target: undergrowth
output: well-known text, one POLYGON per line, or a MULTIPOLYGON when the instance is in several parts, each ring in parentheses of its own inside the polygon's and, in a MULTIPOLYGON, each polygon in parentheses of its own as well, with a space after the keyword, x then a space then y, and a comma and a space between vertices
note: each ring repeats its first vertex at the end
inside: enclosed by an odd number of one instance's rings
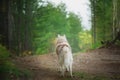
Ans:
POLYGON ((26 69, 27 70, 22 70, 20 69, 12 62, 10 56, 9 58, 10 53, 6 48, 1 45, 0 46, 0 80, 19 80, 21 78, 27 78, 31 76, 30 71, 26 69))
POLYGON ((112 80, 109 78, 104 76, 92 75, 87 73, 81 72, 77 72, 73 73, 74 77, 73 78, 69 77, 65 77, 61 80, 112 80))

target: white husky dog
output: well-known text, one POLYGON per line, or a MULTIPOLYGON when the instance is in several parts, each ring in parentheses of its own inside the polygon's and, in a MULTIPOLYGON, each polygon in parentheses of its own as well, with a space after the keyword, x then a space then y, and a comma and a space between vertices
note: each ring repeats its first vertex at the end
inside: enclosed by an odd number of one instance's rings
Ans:
POLYGON ((73 58, 71 48, 67 40, 65 35, 63 36, 58 35, 57 39, 56 48, 56 52, 58 56, 59 66, 60 64, 60 70, 63 77, 64 75, 64 74, 66 70, 70 72, 71 78, 72 76, 72 68, 73 58))

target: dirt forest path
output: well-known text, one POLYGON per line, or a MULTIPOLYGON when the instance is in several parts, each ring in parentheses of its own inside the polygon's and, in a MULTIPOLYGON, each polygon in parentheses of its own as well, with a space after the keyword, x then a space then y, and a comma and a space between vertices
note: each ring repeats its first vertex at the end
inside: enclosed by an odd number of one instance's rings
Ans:
MULTIPOLYGON (((85 53, 78 53, 74 55, 73 72, 73 76, 75 72, 84 72, 95 75, 99 74, 100 75, 105 75, 112 78, 112 77, 117 76, 119 76, 115 79, 113 77, 113 80, 119 80, 120 80, 120 54, 120 49, 108 49, 104 48, 102 49, 98 49, 91 51, 89 51, 85 53)), ((17 58, 16 60, 16 64, 19 65, 21 66, 19 67, 25 67, 29 69, 33 72, 33 80, 61 80, 61 78, 58 71, 57 70, 57 58, 56 54, 50 53, 51 54, 40 55, 30 56, 22 58, 17 58)), ((79 77, 75 76, 74 77, 72 80, 80 80, 79 77)))

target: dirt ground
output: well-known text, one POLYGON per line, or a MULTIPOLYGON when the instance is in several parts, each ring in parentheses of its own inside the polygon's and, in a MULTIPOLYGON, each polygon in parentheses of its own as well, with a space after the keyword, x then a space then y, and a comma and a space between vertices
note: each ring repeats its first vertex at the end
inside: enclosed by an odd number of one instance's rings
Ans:
MULTIPOLYGON (((112 48, 100 48, 102 49, 90 50, 88 52, 82 53, 75 53, 73 54, 74 58, 73 69, 73 74, 74 76, 72 80, 79 80, 74 74, 74 73, 79 72, 83 72, 94 75, 104 75, 108 77, 111 77, 112 80, 120 80, 120 53, 120 48, 114 49, 115 48, 110 49, 112 48), (115 78, 113 77, 115 76, 119 76, 119 77, 115 78)), ((60 74, 57 70, 58 65, 57 61, 57 57, 55 53, 48 53, 50 54, 41 55, 37 55, 24 57, 20 57, 15 60, 16 64, 20 66, 20 67, 24 67, 27 68, 33 72, 33 80, 61 80, 60 74)))

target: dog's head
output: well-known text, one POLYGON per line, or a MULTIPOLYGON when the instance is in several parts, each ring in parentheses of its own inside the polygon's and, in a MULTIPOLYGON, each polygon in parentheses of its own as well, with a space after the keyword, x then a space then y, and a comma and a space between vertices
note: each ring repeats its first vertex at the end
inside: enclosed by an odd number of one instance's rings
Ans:
POLYGON ((57 43, 60 43, 67 42, 66 36, 64 35, 62 36, 58 34, 57 41, 57 43))

